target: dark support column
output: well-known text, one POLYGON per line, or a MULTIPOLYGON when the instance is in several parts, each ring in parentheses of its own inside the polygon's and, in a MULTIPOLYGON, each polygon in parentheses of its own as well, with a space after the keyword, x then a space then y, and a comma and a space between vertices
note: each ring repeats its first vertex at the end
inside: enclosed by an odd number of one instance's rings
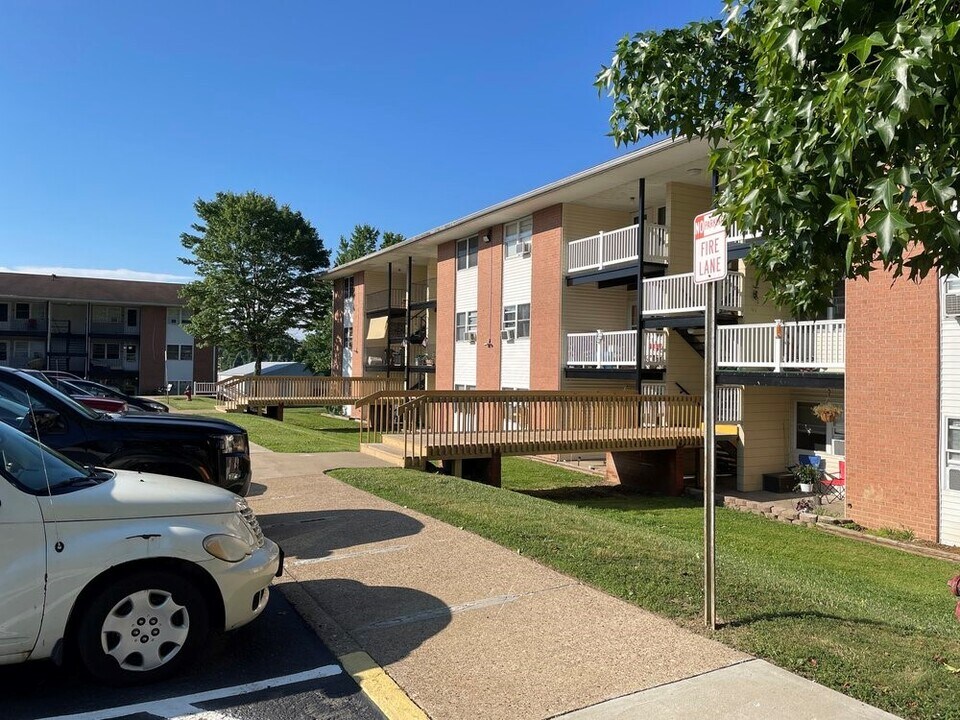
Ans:
POLYGON ((411 314, 412 292, 412 272, 413 264, 412 257, 408 257, 407 267, 406 290, 406 307, 404 333, 404 388, 410 390, 410 368, 411 362, 410 354, 411 350, 409 340, 411 333, 411 314))
POLYGON ((392 262, 388 262, 387 295, 387 315, 386 338, 386 376, 390 378, 390 370, 392 358, 390 343, 390 319, 392 307, 392 262))
POLYGON ((637 201, 638 206, 637 253, 638 257, 637 274, 637 330, 636 353, 636 388, 637 394, 642 394, 642 368, 644 352, 643 280, 644 274, 644 246, 645 220, 644 216, 645 202, 645 178, 639 178, 638 183, 637 201))

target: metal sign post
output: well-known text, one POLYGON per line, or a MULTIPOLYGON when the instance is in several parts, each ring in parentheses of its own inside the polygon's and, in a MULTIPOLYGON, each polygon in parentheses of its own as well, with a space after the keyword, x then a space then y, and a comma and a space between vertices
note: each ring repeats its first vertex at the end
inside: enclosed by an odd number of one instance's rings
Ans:
POLYGON ((704 415, 704 616, 705 624, 712 629, 716 629, 715 560, 715 491, 716 469, 716 388, 715 384, 716 316, 717 284, 727 277, 727 254, 726 231, 718 215, 711 212, 696 216, 694 224, 694 283, 705 286, 704 415))

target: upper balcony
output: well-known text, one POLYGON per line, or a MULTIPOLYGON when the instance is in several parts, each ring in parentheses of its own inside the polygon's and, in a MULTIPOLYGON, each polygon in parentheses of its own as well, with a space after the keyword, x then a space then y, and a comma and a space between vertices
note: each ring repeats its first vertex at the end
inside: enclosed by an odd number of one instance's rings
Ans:
MULTIPOLYGON (((405 285, 387 290, 376 291, 365 295, 365 311, 367 315, 376 314, 383 314, 393 310, 405 310, 407 306, 407 291, 405 285)), ((412 309, 435 307, 436 301, 436 281, 430 281, 426 283, 415 283, 411 284, 410 305, 412 309)), ((351 313, 353 306, 351 301, 351 313)))
POLYGON ((841 373, 845 371, 845 319, 833 320, 795 321, 721 326, 717 328, 717 365, 721 368, 755 369, 777 372, 799 370, 841 373))
POLYGON ((0 322, 0 331, 7 335, 19 334, 28 335, 45 335, 47 332, 48 323, 46 318, 11 318, 4 322, 0 322))
MULTIPOLYGON (((572 241, 567 246, 567 273, 595 272, 620 266, 629 265, 638 262, 637 245, 638 225, 632 225, 623 228, 572 241)), ((645 223, 644 258, 645 263, 667 264, 669 257, 669 238, 667 228, 662 225, 645 223)))
MULTIPOLYGON (((662 316, 688 314, 704 311, 706 304, 706 293, 710 286, 706 284, 700 285, 694 283, 693 272, 652 278, 644 278, 643 283, 643 315, 648 316, 662 316)), ((738 313, 742 308, 743 273, 731 272, 717 286, 717 311, 738 313)))
MULTIPOLYGON (((626 368, 636 368, 637 348, 637 330, 606 331, 598 330, 587 333, 567 333, 567 366, 573 368, 619 369, 626 368)), ((666 367, 667 332, 662 330, 646 330, 644 336, 642 369, 661 369, 666 367)))

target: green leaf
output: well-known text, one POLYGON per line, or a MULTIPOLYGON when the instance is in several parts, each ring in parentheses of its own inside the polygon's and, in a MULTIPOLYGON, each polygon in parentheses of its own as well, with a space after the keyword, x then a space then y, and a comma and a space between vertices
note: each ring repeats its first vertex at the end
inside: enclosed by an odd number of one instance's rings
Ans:
POLYGON ((880 136, 883 143, 886 148, 889 148, 893 142, 895 137, 895 129, 894 125, 891 121, 889 116, 880 116, 874 121, 874 126, 880 136))

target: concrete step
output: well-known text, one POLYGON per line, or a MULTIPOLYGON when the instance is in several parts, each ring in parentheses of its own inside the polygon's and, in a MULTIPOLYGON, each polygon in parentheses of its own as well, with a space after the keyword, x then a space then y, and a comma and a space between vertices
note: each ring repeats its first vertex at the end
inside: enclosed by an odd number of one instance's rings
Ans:
POLYGON ((399 452, 394 448, 383 443, 362 443, 360 446, 360 453, 375 457, 398 467, 405 467, 405 460, 402 453, 402 448, 399 452))

